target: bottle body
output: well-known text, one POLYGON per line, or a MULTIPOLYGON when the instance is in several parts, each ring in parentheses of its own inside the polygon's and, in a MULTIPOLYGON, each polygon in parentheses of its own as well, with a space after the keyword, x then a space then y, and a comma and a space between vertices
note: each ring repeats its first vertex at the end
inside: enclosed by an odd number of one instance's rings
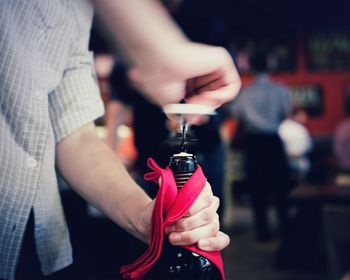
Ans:
POLYGON ((154 266, 150 270, 145 278, 147 280, 188 280, 192 279, 201 280, 220 280, 221 278, 219 271, 210 261, 203 257, 184 248, 178 246, 174 246, 170 244, 166 236, 164 238, 161 255, 154 266))
MULTIPOLYGON (((164 237, 161 255, 146 277, 147 280, 154 280, 158 279, 167 280, 187 280, 191 279, 206 280, 219 280, 221 277, 219 270, 207 259, 195 253, 178 246, 174 246, 169 243, 167 236, 164 237)), ((175 179, 179 191, 197 168, 197 163, 195 158, 192 154, 180 153, 181 154, 176 154, 171 157, 169 165, 174 174, 175 179)))

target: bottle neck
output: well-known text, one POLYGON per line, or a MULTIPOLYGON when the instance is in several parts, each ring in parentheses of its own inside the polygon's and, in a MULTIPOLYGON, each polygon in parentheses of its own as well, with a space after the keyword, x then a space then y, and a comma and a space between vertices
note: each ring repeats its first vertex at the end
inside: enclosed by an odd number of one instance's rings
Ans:
POLYGON ((173 172, 178 189, 179 191, 195 171, 197 167, 197 162, 195 156, 191 154, 182 152, 178 154, 174 154, 171 158, 169 164, 170 168, 173 172))

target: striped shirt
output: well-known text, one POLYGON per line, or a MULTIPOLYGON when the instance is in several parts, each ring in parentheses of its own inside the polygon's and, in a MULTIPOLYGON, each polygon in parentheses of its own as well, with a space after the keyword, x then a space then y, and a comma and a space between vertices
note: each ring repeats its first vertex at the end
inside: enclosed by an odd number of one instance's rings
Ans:
POLYGON ((102 115, 104 111, 94 72, 92 55, 88 50, 89 35, 93 10, 86 0, 62 0, 58 1, 28 0, 2 0, 0 11, 0 279, 13 279, 24 233, 30 211, 34 209, 36 246, 43 273, 47 275, 72 263, 72 255, 68 232, 59 196, 55 166, 55 145, 78 128, 102 115))

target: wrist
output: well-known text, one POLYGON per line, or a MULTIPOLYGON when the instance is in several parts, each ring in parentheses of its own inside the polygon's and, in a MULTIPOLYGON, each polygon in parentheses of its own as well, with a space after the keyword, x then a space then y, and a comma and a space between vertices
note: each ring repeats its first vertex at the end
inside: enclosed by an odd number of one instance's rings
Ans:
POLYGON ((152 201, 147 195, 142 198, 131 198, 126 200, 122 203, 121 208, 123 213, 124 219, 126 222, 126 229, 133 235, 144 242, 149 244, 151 219, 152 211, 149 211, 149 208, 153 209, 153 205, 152 201))
POLYGON ((138 57, 134 60, 133 65, 140 69, 144 69, 147 71, 152 71, 164 69, 171 67, 172 63, 176 61, 177 56, 177 52, 182 49, 182 47, 191 43, 186 37, 176 36, 169 36, 169 38, 165 38, 159 41, 159 43, 155 46, 151 46, 148 48, 144 46, 138 51, 138 57))

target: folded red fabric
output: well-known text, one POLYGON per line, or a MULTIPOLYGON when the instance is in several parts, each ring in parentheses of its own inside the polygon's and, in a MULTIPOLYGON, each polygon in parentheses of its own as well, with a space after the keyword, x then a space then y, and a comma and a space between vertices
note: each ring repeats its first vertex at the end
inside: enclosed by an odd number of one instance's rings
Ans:
MULTIPOLYGON (((205 185, 206 179, 199 164, 196 170, 182 188, 180 192, 178 192, 173 173, 169 167, 165 169, 161 168, 153 159, 149 158, 147 164, 153 171, 145 175, 145 179, 154 182, 158 185, 159 178, 161 178, 161 184, 156 199, 152 215, 151 237, 149 246, 145 253, 132 264, 121 267, 120 271, 124 279, 129 279, 142 280, 149 270, 158 259, 160 255, 162 247, 164 235, 164 228, 178 220, 189 210, 201 192, 205 185)), ((223 280, 225 280, 222 258, 220 251, 209 252, 199 249, 195 244, 182 247, 201 255, 206 258, 219 269, 223 280)))

